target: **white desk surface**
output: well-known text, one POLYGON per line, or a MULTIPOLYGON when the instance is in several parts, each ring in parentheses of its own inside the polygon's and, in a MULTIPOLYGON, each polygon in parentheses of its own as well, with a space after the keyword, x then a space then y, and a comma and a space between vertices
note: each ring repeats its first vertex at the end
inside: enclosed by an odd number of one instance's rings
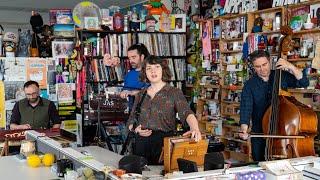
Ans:
POLYGON ((37 168, 33 168, 28 166, 26 161, 25 160, 23 161, 19 160, 14 156, 3 156, 5 157, 0 157, 0 170, 2 177, 1 179, 5 179, 14 180, 18 179, 31 180, 43 180, 54 179, 58 179, 60 178, 53 173, 52 174, 50 167, 47 167, 41 166, 37 168))
POLYGON ((123 156, 108 150, 97 146, 84 146, 86 147, 82 147, 72 148, 80 152, 85 151, 92 155, 93 157, 93 158, 102 163, 105 165, 110 166, 114 166, 112 167, 118 168, 118 163, 119 161, 123 156))

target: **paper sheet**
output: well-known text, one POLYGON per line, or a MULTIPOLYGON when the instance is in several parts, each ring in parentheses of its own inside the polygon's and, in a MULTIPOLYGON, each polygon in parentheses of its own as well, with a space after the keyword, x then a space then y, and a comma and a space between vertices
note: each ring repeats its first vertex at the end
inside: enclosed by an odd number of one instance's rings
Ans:
POLYGON ((297 173, 298 171, 288 162, 290 161, 284 160, 281 160, 277 161, 271 161, 267 163, 266 164, 266 169, 272 173, 273 174, 278 176, 290 174, 297 173))
POLYGON ((25 82, 26 80, 26 62, 27 58, 5 58, 3 59, 5 62, 5 80, 8 81, 21 81, 25 82))

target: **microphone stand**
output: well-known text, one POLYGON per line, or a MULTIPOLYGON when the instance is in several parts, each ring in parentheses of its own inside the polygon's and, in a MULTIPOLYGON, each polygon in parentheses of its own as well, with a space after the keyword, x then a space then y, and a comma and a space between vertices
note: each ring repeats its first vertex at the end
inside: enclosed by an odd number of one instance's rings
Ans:
POLYGON ((102 124, 101 119, 101 105, 100 105, 102 98, 98 96, 97 95, 98 105, 97 109, 98 117, 97 127, 96 136, 94 137, 94 141, 96 142, 98 146, 105 148, 107 144, 107 146, 110 151, 114 151, 113 150, 109 137, 106 132, 105 129, 102 124))

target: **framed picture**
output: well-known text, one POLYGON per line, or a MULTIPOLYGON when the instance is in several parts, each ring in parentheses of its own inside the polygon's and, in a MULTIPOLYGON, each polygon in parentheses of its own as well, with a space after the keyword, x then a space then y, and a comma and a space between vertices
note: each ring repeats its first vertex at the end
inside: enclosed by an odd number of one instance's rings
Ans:
POLYGON ((74 45, 73 41, 53 41, 52 44, 52 54, 54 58, 66 58, 71 56, 73 52, 74 46, 74 45))
POLYGON ((320 95, 318 94, 312 94, 312 101, 313 105, 312 103, 313 107, 314 107, 318 109, 319 107, 320 109, 320 95))
POLYGON ((72 21, 72 10, 70 9, 50 9, 49 12, 50 25, 58 24, 62 23, 63 24, 67 24, 72 23, 73 19, 72 21))
POLYGON ((71 37, 75 37, 75 28, 74 24, 55 24, 53 27, 53 35, 56 37, 64 37, 66 38, 71 37))
POLYGON ((98 17, 84 17, 84 25, 85 29, 100 29, 99 25, 99 21, 98 17))
POLYGON ((171 27, 173 27, 175 28, 171 31, 176 32, 186 32, 186 14, 172 14, 173 17, 171 22, 171 24, 172 22, 171 27))
POLYGON ((140 23, 140 27, 141 31, 146 32, 158 32, 160 27, 159 23, 160 17, 160 15, 148 15, 143 18, 142 23, 140 23))

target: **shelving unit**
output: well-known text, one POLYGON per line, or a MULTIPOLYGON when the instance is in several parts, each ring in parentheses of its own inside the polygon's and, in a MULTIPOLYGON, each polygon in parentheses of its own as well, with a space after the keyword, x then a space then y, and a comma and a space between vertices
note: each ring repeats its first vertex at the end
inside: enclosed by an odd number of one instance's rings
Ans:
MULTIPOLYGON (((233 137, 238 131, 239 114, 237 113, 240 105, 240 99, 234 100, 228 98, 229 93, 241 93, 243 86, 244 78, 240 84, 225 83, 227 78, 224 78, 230 73, 226 70, 228 65, 235 65, 239 62, 228 62, 227 56, 235 56, 243 51, 240 49, 229 49, 227 44, 236 43, 240 46, 244 39, 242 36, 238 37, 223 37, 226 31, 221 28, 221 33, 220 38, 211 38, 211 42, 215 43, 219 42, 219 47, 220 57, 218 62, 221 70, 218 74, 220 78, 220 89, 219 96, 220 100, 204 98, 200 98, 200 102, 198 104, 197 114, 205 109, 207 101, 214 101, 220 104, 221 117, 225 118, 230 123, 229 119, 234 119, 234 124, 223 124, 222 135, 219 135, 220 139, 227 145, 231 141, 239 143, 238 139, 233 137), (230 131, 235 133, 229 137, 223 133, 230 131), (233 112, 228 110, 233 109, 233 112)), ((251 33, 251 31, 254 26, 254 20, 258 17, 279 13, 281 14, 281 25, 284 25, 287 20, 288 11, 293 8, 300 7, 304 5, 316 4, 320 4, 320 0, 300 3, 297 5, 291 5, 284 7, 278 7, 255 11, 244 14, 235 14, 222 16, 215 19, 211 19, 212 22, 217 21, 219 22, 220 27, 222 27, 224 22, 231 19, 246 17, 247 21, 246 27, 249 34, 257 35, 263 35, 267 37, 277 37, 281 36, 280 29, 275 29, 263 32, 251 33)), ((225 157, 242 161, 251 161, 250 146, 250 142, 241 141, 242 146, 244 146, 245 150, 241 152, 234 151, 227 148, 224 153, 225 157)), ((289 89, 289 92, 293 94, 298 100, 306 104, 312 104, 312 94, 319 94, 320 90, 302 89, 289 89)), ((293 38, 313 37, 316 39, 320 39, 320 28, 319 27, 308 30, 302 30, 294 32, 293 38)), ((297 58, 295 57, 287 60, 298 65, 301 67, 305 67, 306 63, 310 63, 314 59, 311 57, 301 57, 297 58)), ((207 115, 201 116, 202 123, 206 124, 208 120, 207 115)), ((320 74, 314 73, 307 76, 311 78, 319 78, 320 74)), ((218 75, 215 73, 203 73, 202 76, 213 76, 218 75)), ((274 57, 278 57, 278 53, 274 50, 269 54, 274 57)), ((320 111, 320 108, 314 108, 315 111, 320 111)), ((244 64, 244 68, 247 68, 247 64, 244 64)))

